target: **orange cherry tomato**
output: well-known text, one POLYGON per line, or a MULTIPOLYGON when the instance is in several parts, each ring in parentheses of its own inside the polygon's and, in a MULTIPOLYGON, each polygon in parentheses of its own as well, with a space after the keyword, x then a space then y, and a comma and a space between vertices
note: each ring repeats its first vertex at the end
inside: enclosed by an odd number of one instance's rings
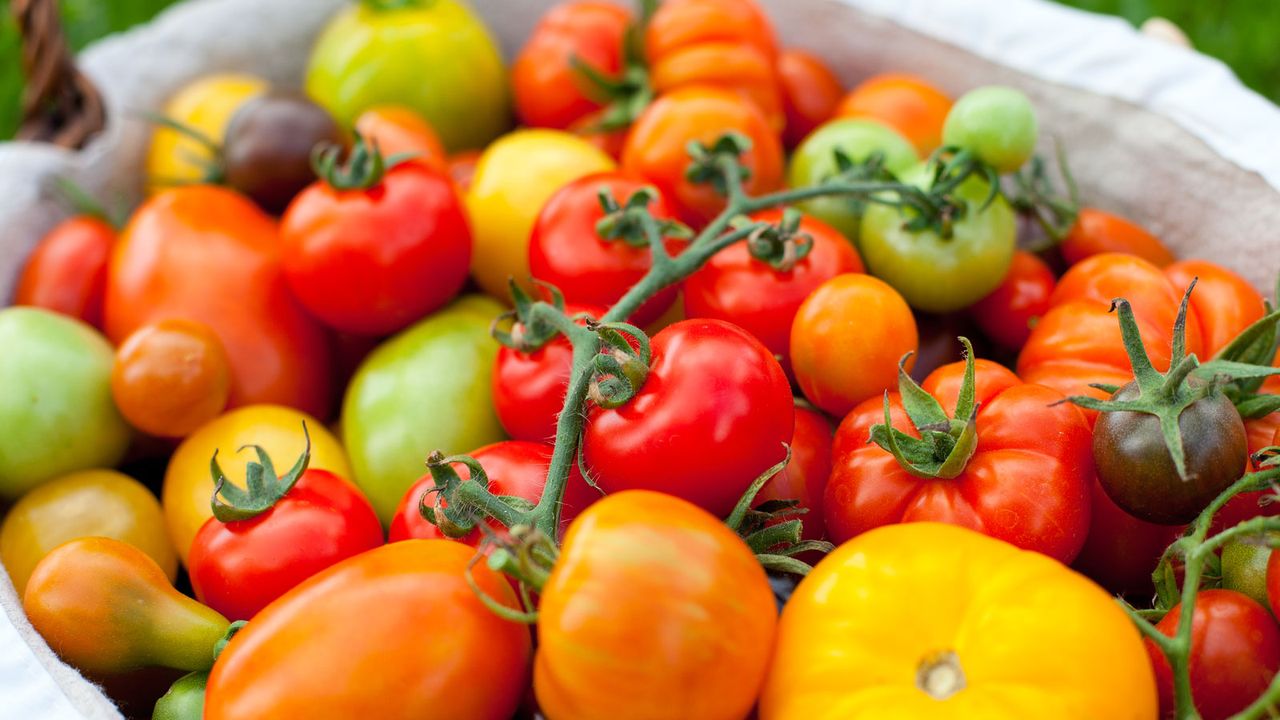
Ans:
POLYGON ((890 73, 875 76, 864 81, 843 98, 836 112, 836 116, 877 120, 896 130, 913 143, 921 156, 927 156, 940 146, 943 126, 953 101, 940 90, 917 76, 890 73))
POLYGON ((1102 210, 1087 207, 1080 209, 1076 221, 1059 247, 1064 260, 1070 265, 1074 265, 1091 256, 1104 253, 1126 253, 1136 255, 1159 267, 1170 265, 1175 259, 1170 250, 1156 237, 1140 226, 1119 216, 1102 210))
POLYGON ((98 328, 103 325, 103 306, 108 260, 117 236, 115 230, 105 221, 89 216, 76 216, 58 224, 43 237, 28 259, 18 279, 13 304, 40 307, 77 318, 98 328))
POLYGON ((149 434, 165 437, 183 437, 220 414, 226 406, 230 390, 230 371, 227 356, 217 336, 203 323, 177 318, 169 318, 142 327, 130 335, 118 349, 111 377, 112 394, 118 408, 131 424, 149 434))
POLYGON ((1200 360, 1207 360, 1227 345, 1247 327, 1264 316, 1266 311, 1264 298, 1249 282, 1234 272, 1206 260, 1190 259, 1173 263, 1164 268, 1164 273, 1181 292, 1188 287, 1193 279, 1198 279, 1190 298, 1190 311, 1196 314, 1200 326, 1205 356, 1200 360))
POLYGON ((987 336, 1006 348, 1020 349, 1030 335, 1032 328, 1048 310, 1056 279, 1048 265, 1035 254, 1017 249, 1005 280, 993 292, 971 306, 970 315, 987 336))
POLYGON ((438 135, 428 122, 413 110, 405 106, 391 105, 382 105, 367 109, 356 118, 354 126, 367 142, 375 143, 385 158, 397 154, 415 154, 415 160, 428 165, 434 169, 443 171, 447 170, 447 153, 438 135))
POLYGON ((844 93, 841 83, 829 66, 820 58, 801 49, 784 49, 778 56, 777 68, 786 120, 783 139, 788 148, 795 147, 815 129, 833 117, 844 93))
POLYGON ((729 91, 709 86, 685 87, 662 96, 645 111, 633 126, 623 149, 622 166, 624 170, 637 174, 654 184, 686 223, 700 226, 710 220, 724 208, 726 199, 709 184, 692 184, 684 176, 690 161, 686 148, 689 142, 694 141, 710 144, 729 131, 738 131, 752 140, 752 148, 743 155, 742 163, 751 173, 744 187, 749 194, 759 194, 778 189, 782 184, 783 154, 779 138, 758 108, 729 91))

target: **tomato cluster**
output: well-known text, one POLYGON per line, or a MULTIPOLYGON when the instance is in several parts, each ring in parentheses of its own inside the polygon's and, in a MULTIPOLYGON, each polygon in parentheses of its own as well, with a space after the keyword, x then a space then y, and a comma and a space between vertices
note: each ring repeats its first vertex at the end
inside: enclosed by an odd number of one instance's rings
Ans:
POLYGON ((755 0, 664 0, 636 11, 594 0, 563 1, 537 22, 507 71, 484 22, 456 0, 360 3, 335 15, 315 42, 300 96, 245 74, 204 76, 169 99, 145 159, 144 198, 121 228, 86 213, 54 227, 32 253, 1 323, 0 406, 0 498, 12 502, 0 528, 0 556, 34 626, 64 661, 121 687, 154 665, 189 672, 155 703, 155 718, 901 718, 950 714, 990 718, 1226 718, 1280 703, 1280 563, 1275 482, 1280 481, 1279 318, 1263 295, 1227 267, 1174 255, 1157 236, 1119 215, 1078 204, 1073 184, 1058 192, 1036 152, 1040 128, 1034 106, 1015 88, 987 85, 953 96, 916 75, 860 74, 783 44, 755 0))

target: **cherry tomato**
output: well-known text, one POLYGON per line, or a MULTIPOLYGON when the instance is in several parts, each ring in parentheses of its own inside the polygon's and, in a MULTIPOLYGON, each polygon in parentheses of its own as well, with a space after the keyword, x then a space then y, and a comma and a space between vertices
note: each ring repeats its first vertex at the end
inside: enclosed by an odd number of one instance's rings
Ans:
POLYGON ((167 100, 160 114, 165 118, 203 135, 211 144, 201 142, 189 134, 170 127, 158 126, 153 130, 145 162, 146 190, 149 195, 177 185, 204 181, 210 176, 210 168, 217 166, 213 148, 222 146, 228 124, 235 113, 245 102, 268 91, 268 82, 252 75, 232 73, 204 75, 183 87, 167 100))
MULTIPOLYGON (((1198 593, 1193 614, 1189 668, 1192 692, 1196 709, 1205 720, 1223 720, 1244 709, 1268 687, 1280 667, 1280 628, 1263 607, 1248 597, 1234 591, 1209 589, 1198 593)), ((1175 712, 1172 672, 1168 661, 1151 640, 1146 642, 1155 672, 1159 691, 1161 712, 1169 717, 1175 712)), ((1172 638, 1176 633, 1181 607, 1179 603, 1156 626, 1157 630, 1172 638)))
POLYGON ((823 496, 832 465, 833 430, 829 421, 821 413, 798 405, 795 410, 795 428, 791 442, 791 460, 785 468, 765 484, 756 498, 757 504, 770 500, 799 500, 798 507, 808 511, 778 519, 779 521, 797 518, 803 522, 803 539, 819 540, 826 536, 823 512, 823 496))
POLYGON ((690 86, 666 93, 651 105, 634 124, 623 149, 622 169, 638 175, 654 184, 684 222, 696 226, 704 225, 723 209, 726 201, 710 184, 692 184, 684 175, 690 161, 686 146, 694 141, 710 144, 729 131, 739 132, 751 140, 752 148, 742 155, 742 165, 750 172, 744 186, 747 193, 754 195, 778 189, 782 182, 783 156, 780 139, 759 109, 731 91, 709 86, 690 86))
POLYGON ((782 444, 792 438, 794 423, 793 399, 783 370, 763 345, 743 329, 722 321, 694 319, 676 323, 652 337, 652 358, 647 379, 630 401, 616 409, 590 408, 582 439, 583 458, 594 479, 605 493, 631 489, 659 490, 686 499, 720 517, 728 514, 754 479, 785 456, 782 444))
POLYGON ((1141 227, 1122 217, 1099 209, 1086 207, 1080 209, 1076 221, 1059 247, 1064 260, 1070 265, 1074 265, 1091 256, 1106 253, 1124 253, 1136 255, 1157 267, 1164 267, 1173 263, 1176 259, 1166 246, 1156 237, 1141 227))
POLYGON ((953 104, 950 98, 940 90, 921 78, 913 75, 888 73, 867 78, 846 95, 836 110, 836 115, 840 117, 863 118, 877 120, 898 131, 914 145, 921 156, 928 156, 941 144, 944 124, 953 104))
POLYGON ((1263 536, 1255 536, 1243 540, 1226 542, 1221 548, 1222 588, 1243 593, 1266 608, 1270 606, 1267 588, 1267 571, 1272 549, 1265 544, 1267 538, 1263 536))
POLYGON ((135 427, 149 434, 164 437, 183 437, 219 415, 226 406, 230 391, 230 370, 227 355, 216 335, 203 323, 175 318, 168 318, 142 327, 128 336, 117 351, 111 377, 112 395, 122 414, 135 427))
MULTIPOLYGON (((569 183, 553 194, 540 211, 529 241, 529 266, 533 277, 557 287, 569 302, 606 307, 612 306, 649 271, 652 261, 652 253, 647 244, 633 245, 623 238, 603 238, 595 228, 605 214, 598 197, 601 191, 607 192, 622 207, 634 193, 646 188, 656 194, 648 209, 659 220, 672 219, 672 213, 662 196, 640 179, 618 172, 586 175, 569 183)), ((643 325, 658 317, 671 305, 680 289, 678 284, 662 290, 633 313, 629 321, 643 325)), ((669 253, 676 254, 685 246, 683 241, 669 238, 664 241, 669 253)))
POLYGON ((1090 527, 1084 546, 1072 565, 1110 591, 1144 601, 1149 600, 1153 593, 1152 574, 1166 548, 1183 533, 1184 525, 1160 525, 1140 520, 1121 509, 1108 495, 1096 478, 1090 484, 1090 527))
POLYGON ((739 719, 748 715, 757 697, 769 659, 777 618, 773 595, 764 571, 746 545, 716 518, 682 500, 658 493, 632 490, 608 496, 585 511, 569 528, 558 560, 540 595, 534 686, 538 704, 548 718, 612 718, 635 720, 663 717, 739 719))
POLYGON ((103 323, 103 305, 108 261, 117 233, 106 221, 89 216, 75 216, 58 224, 44 236, 28 258, 17 281, 13 304, 40 307, 79 319, 100 329, 103 323))
POLYGON ((1249 282, 1234 272, 1214 263, 1205 260, 1189 259, 1176 262, 1164 267, 1164 273, 1179 290, 1185 290, 1193 280, 1198 281, 1190 298, 1190 310, 1196 314, 1200 326, 1204 353, 1210 357, 1216 354, 1252 323, 1262 318, 1266 312, 1264 297, 1249 282))
POLYGON ((410 108, 402 105, 389 104, 371 107, 362 112, 355 120, 354 127, 369 144, 375 144, 385 158, 397 155, 412 154, 414 160, 440 171, 448 171, 447 154, 437 133, 423 118, 410 108))
POLYGON ((943 143, 949 146, 957 146, 971 152, 981 161, 993 167, 1000 173, 1011 173, 1022 167, 1034 152, 1038 133, 1038 124, 1034 108, 1026 96, 1015 89, 1003 86, 984 86, 965 93, 948 112, 943 129, 943 143))
POLYGON ((1273 551, 1268 559, 1265 580, 1269 602, 1269 606, 1275 616, 1280 618, 1280 554, 1273 551))
MULTIPOLYGON (((811 244, 808 254, 793 263, 791 267, 778 268, 765 261, 753 257, 747 243, 737 243, 714 255, 710 261, 686 280, 684 294, 685 315, 689 317, 713 318, 735 323, 753 334, 778 358, 785 369, 790 371, 789 353, 793 322, 801 305, 815 289, 838 275, 864 271, 858 253, 837 230, 815 218, 802 217, 798 230, 811 244)), ((769 210, 753 214, 750 220, 775 224, 783 220, 783 210, 769 210)))
POLYGON ((786 122, 783 138, 787 148, 795 147, 815 129, 833 117, 844 92, 842 85, 830 67, 819 57, 801 49, 787 48, 778 55, 777 66, 786 122))
POLYGON ((481 153, 477 151, 464 151, 448 156, 447 161, 448 172, 451 178, 462 192, 467 192, 470 188, 481 153))
MULTIPOLYGON (((1275 493, 1268 489, 1241 493, 1230 499, 1215 516, 1210 530, 1211 535, 1258 516, 1274 516, 1280 514, 1280 503, 1269 500, 1275 493)), ((1251 455, 1268 446, 1280 445, 1280 411, 1257 418, 1244 420, 1248 444, 1248 450, 1251 455)), ((1276 393, 1274 389, 1268 388, 1265 383, 1260 392, 1276 393)))
POLYGON ((917 350, 918 339, 915 319, 903 298, 886 283, 868 275, 843 274, 829 280, 812 292, 797 312, 791 331, 790 360, 797 382, 807 398, 821 409, 833 415, 843 415, 864 400, 882 395, 884 391, 896 386, 898 362, 905 354, 917 350))
POLYGON ((1005 279, 994 291, 971 306, 970 314, 987 336, 1006 348, 1017 350, 1023 346, 1040 317, 1048 311, 1050 304, 1049 300, 1057 280, 1048 265, 1035 254, 1017 249, 1005 279))

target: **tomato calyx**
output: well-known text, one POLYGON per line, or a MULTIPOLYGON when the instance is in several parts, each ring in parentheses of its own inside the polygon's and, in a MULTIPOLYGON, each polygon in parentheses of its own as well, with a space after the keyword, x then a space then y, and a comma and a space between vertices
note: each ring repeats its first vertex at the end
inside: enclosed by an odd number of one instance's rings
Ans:
POLYGON ((605 105, 597 121, 584 129, 593 132, 607 133, 628 128, 654 100, 656 93, 651 84, 648 64, 644 56, 643 39, 649 20, 657 8, 656 0, 643 0, 639 3, 641 12, 638 19, 626 28, 621 45, 621 69, 616 76, 608 76, 584 61, 576 54, 570 58, 570 65, 579 76, 589 95, 605 105))
POLYGON ((1034 155, 1026 167, 1013 175, 1016 192, 1008 197, 1011 206, 1019 213, 1034 220, 1048 239, 1044 246, 1031 248, 1032 252, 1040 252, 1063 242, 1078 219, 1082 206, 1077 185, 1071 172, 1065 152, 1061 144, 1055 141, 1056 161, 1066 189, 1065 194, 1058 192, 1049 174, 1045 159, 1039 155, 1034 155))
POLYGON ((799 261, 808 256, 813 249, 814 241, 811 235, 800 230, 802 214, 797 210, 788 206, 777 224, 757 225, 747 237, 746 242, 750 255, 755 259, 765 263, 780 273, 790 272, 799 261))
MULTIPOLYGON (((533 311, 536 300, 512 277, 509 286, 514 308, 496 317, 490 328, 490 333, 494 340, 506 347, 525 353, 533 353, 560 333, 558 327, 533 311), (502 329, 507 321, 512 322, 509 329, 502 329)), ((545 302, 550 303, 555 310, 563 314, 566 308, 564 296, 559 289, 548 283, 534 279, 533 283, 542 292, 545 302)))
POLYGON ((440 529, 445 536, 452 538, 464 537, 481 524, 479 520, 488 514, 509 527, 519 524, 523 514, 532 509, 532 505, 525 499, 512 496, 496 496, 488 492, 489 479, 486 472, 477 459, 467 455, 446 456, 437 449, 427 458, 426 465, 436 485, 420 497, 418 511, 423 518, 440 529), (468 468, 469 478, 464 481, 453 466, 456 462, 468 468))
POLYGON ((693 234, 689 227, 675 220, 664 218, 655 218, 649 210, 649 206, 657 197, 657 191, 651 187, 644 187, 634 193, 620 205, 606 186, 598 190, 598 200, 605 215, 595 225, 597 235, 604 241, 621 241, 633 248, 646 248, 667 238, 689 239, 693 234))
POLYGON ((891 454, 906 471, 918 477, 951 479, 960 475, 976 450, 978 441, 976 419, 981 404, 975 401, 976 387, 975 359, 972 345, 967 338, 961 337, 966 365, 963 379, 952 417, 948 415, 937 400, 914 381, 905 368, 911 353, 904 355, 899 364, 899 392, 904 409, 919 434, 919 439, 893 428, 889 395, 887 391, 884 396, 885 423, 873 426, 869 440, 891 454))
POLYGON ((807 575, 813 567, 794 556, 807 552, 816 552, 824 555, 835 549, 831 542, 802 539, 803 520, 795 516, 808 513, 808 509, 800 506, 799 501, 794 499, 770 500, 754 507, 755 499, 766 483, 788 466, 792 458, 791 446, 784 443, 786 454, 783 460, 772 466, 754 480, 741 497, 734 509, 725 520, 725 524, 743 539, 761 564, 768 571, 799 576, 807 575))
POLYGON ((314 173, 333 189, 341 191, 354 190, 366 190, 379 185, 388 170, 412 158, 412 154, 397 154, 386 157, 380 151, 376 140, 368 141, 357 131, 353 131, 354 142, 344 164, 341 160, 345 149, 340 144, 322 143, 313 149, 311 161, 314 173))
POLYGON ((598 406, 607 409, 617 408, 629 402, 640 390, 648 376, 651 357, 651 349, 648 337, 641 329, 628 323, 618 322, 597 324, 593 322, 587 326, 598 334, 602 342, 601 352, 593 357, 593 372, 588 392, 589 399, 598 406))
POLYGON ((916 687, 937 701, 945 700, 964 689, 967 683, 958 655, 952 649, 930 653, 922 658, 916 673, 916 687))
POLYGON ((210 468, 215 485, 211 501, 213 515, 219 522, 226 523, 251 519, 269 510, 291 490, 308 468, 311 458, 311 441, 307 425, 302 423, 305 442, 304 449, 294 465, 283 476, 277 476, 273 463, 264 449, 258 445, 242 446, 240 450, 251 448, 256 452, 258 462, 249 462, 246 467, 246 485, 244 489, 227 482, 227 478, 217 460, 218 450, 214 452, 210 462, 210 468))

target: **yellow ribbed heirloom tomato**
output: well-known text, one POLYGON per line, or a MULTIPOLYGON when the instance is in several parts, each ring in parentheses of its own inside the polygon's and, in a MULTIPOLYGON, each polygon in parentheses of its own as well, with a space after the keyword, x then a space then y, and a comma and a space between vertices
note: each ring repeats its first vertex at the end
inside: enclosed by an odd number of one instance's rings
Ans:
POLYGON ((784 610, 760 707, 760 720, 914 720, 918 718, 992 720, 1154 720, 1157 712, 1155 681, 1140 635, 1118 604, 1094 583, 1050 558, 959 527, 929 522, 885 526, 860 535, 836 549, 801 582, 784 610))

